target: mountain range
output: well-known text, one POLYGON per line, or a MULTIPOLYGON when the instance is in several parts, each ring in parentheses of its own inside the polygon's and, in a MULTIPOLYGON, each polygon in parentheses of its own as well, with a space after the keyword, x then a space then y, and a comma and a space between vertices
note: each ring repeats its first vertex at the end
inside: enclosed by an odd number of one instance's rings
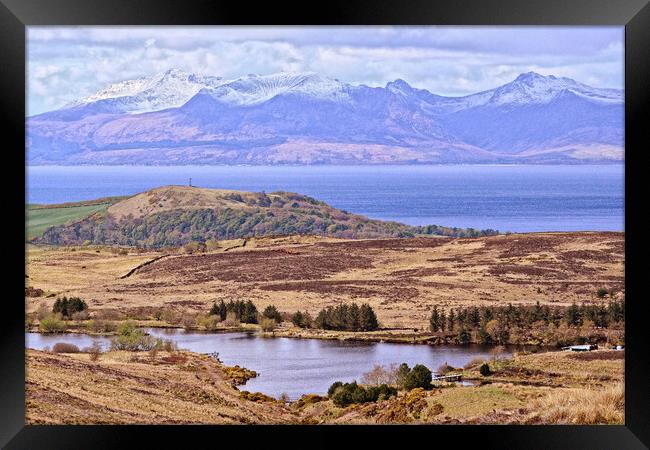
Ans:
POLYGON ((541 75, 533 72, 521 74, 513 81, 493 89, 462 97, 439 96, 398 79, 381 87, 354 85, 313 73, 281 73, 261 76, 249 75, 234 80, 170 70, 153 76, 120 82, 56 110, 27 118, 27 164, 411 164, 434 163, 574 163, 621 162, 624 158, 624 96, 622 90, 594 88, 568 78, 541 75))

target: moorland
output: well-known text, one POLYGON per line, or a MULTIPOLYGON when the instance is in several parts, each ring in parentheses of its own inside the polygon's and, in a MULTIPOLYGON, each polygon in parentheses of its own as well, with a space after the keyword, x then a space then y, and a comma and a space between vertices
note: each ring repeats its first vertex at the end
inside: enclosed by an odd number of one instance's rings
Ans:
MULTIPOLYGON (((474 230, 438 226, 418 227, 369 219, 336 209, 318 200, 294 193, 254 193, 171 186, 131 196, 59 205, 27 205, 26 329, 34 331, 63 331, 114 335, 125 322, 144 327, 172 327, 211 331, 247 331, 282 337, 384 341, 427 344, 472 342, 556 346, 595 341, 605 348, 624 342, 624 233, 614 232, 558 232, 501 234, 494 230, 474 230), (355 304, 372 309, 378 326, 361 331, 314 325, 325 309, 355 304), (214 316, 215 306, 235 301, 254 304, 256 320, 214 316), (84 299, 78 313, 61 316, 60 301, 64 298, 84 299), (307 324, 294 320, 297 312, 313 319, 307 324)), ((148 352, 114 349, 95 357, 88 351, 61 353, 28 350, 28 422, 35 423, 396 423, 409 422, 472 423, 622 423, 623 351, 607 350, 578 354, 563 352, 520 353, 511 358, 490 361, 490 374, 482 374, 480 361, 450 371, 478 381, 476 386, 449 385, 404 391, 378 402, 340 407, 326 397, 313 396, 291 403, 258 394, 247 394, 233 382, 225 365, 209 357, 177 349, 148 352)))

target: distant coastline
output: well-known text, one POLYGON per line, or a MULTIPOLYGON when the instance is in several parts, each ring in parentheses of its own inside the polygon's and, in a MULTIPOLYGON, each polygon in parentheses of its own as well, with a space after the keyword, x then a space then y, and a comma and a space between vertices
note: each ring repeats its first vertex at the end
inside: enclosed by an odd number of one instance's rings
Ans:
POLYGON ((57 204, 117 196, 133 195, 162 185, 187 185, 192 177, 194 186, 260 192, 288 191, 301 193, 324 201, 337 208, 374 219, 399 222, 414 226, 438 224, 460 227, 518 232, 549 231, 624 231, 624 165, 465 165, 458 165, 268 166, 237 165, 231 166, 27 166, 27 204, 57 204))

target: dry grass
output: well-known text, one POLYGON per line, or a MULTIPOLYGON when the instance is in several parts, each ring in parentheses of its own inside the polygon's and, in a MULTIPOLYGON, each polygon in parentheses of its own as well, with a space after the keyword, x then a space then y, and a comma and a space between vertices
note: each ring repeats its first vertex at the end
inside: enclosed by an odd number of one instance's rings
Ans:
POLYGON ((537 401, 532 407, 540 412, 528 419, 528 423, 561 424, 624 424, 624 387, 621 382, 604 388, 582 389, 569 389, 553 392, 537 401))
POLYGON ((239 392, 224 373, 221 365, 209 357, 190 353, 169 355, 161 352, 153 359, 144 356, 133 359, 130 352, 105 352, 99 361, 91 362, 89 354, 52 354, 28 349, 27 359, 26 402, 27 424, 202 424, 290 423, 295 420, 294 414, 281 404, 271 403, 260 404, 240 398, 239 392))
MULTIPOLYGON (((171 255, 134 272, 131 277, 119 279, 133 268, 162 254, 151 252, 117 255, 107 249, 77 249, 28 247, 28 272, 31 286, 58 295, 76 295, 86 299, 92 311, 118 310, 123 313, 144 307, 167 308, 178 305, 188 312, 205 313, 214 301, 245 297, 252 300, 260 310, 271 304, 286 312, 300 310, 315 315, 324 307, 342 302, 368 302, 376 312, 381 323, 389 327, 402 326, 426 331, 431 307, 435 304, 444 309, 457 306, 531 303, 538 302, 562 306, 573 302, 596 301, 595 290, 602 287, 623 291, 624 287, 624 233, 537 233, 469 239, 425 238, 408 239, 350 240, 301 236, 250 239, 243 248, 240 242, 220 242, 220 248, 204 254, 171 255)), ((26 299, 28 312, 35 312, 42 304, 51 309, 54 298, 30 298, 26 299)))
POLYGON ((572 424, 623 423, 624 409, 622 360, 603 359, 579 360, 564 352, 525 355, 494 363, 495 375, 483 378, 492 384, 469 386, 445 384, 430 391, 416 389, 380 402, 339 408, 323 397, 308 396, 288 406, 262 394, 240 392, 234 386, 255 375, 252 371, 239 367, 227 367, 209 357, 188 352, 159 352, 155 355, 138 355, 127 352, 106 352, 99 361, 92 362, 89 354, 55 354, 29 350, 27 365, 27 423, 300 423, 424 423, 527 424, 562 423, 572 424), (594 377, 600 370, 610 374, 594 383, 594 377), (550 384, 539 383, 545 380, 553 380, 550 384))

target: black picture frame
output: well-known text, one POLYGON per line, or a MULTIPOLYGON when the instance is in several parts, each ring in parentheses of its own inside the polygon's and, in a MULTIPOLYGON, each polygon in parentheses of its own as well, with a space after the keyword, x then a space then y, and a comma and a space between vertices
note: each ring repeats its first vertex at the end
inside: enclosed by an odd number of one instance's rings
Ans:
POLYGON ((589 448, 628 449, 650 447, 649 337, 644 327, 641 257, 648 237, 641 228, 641 200, 645 165, 640 162, 647 147, 643 132, 649 122, 650 96, 650 7, 647 0, 449 0, 442 2, 427 0, 378 1, 334 0, 323 3, 234 2, 201 0, 172 1, 168 0, 0 0, 0 113, 4 126, 2 153, 9 182, 4 184, 5 234, 5 280, 10 289, 4 292, 0 349, 0 445, 7 449, 30 448, 106 448, 125 447, 146 433, 147 447, 165 448, 202 439, 209 443, 226 445, 225 435, 254 446, 245 437, 307 446, 321 444, 340 445, 340 433, 364 434, 364 447, 393 437, 410 445, 461 445, 470 442, 483 448, 589 448), (625 25, 625 175, 626 293, 627 299, 625 382, 625 426, 451 426, 295 427, 256 426, 251 428, 224 426, 25 426, 25 364, 24 305, 18 299, 22 297, 24 268, 19 262, 25 255, 22 218, 25 196, 25 27, 32 25, 332 25, 625 25))

